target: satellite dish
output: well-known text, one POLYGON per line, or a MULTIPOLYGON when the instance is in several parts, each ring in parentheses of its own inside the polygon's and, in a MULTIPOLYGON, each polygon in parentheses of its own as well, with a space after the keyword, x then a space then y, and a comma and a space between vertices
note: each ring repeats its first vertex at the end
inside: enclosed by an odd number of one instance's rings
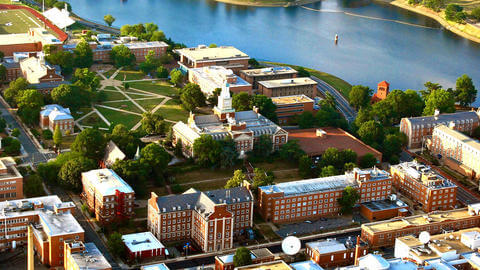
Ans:
POLYGON ((424 231, 419 234, 419 241, 424 244, 427 244, 430 240, 430 234, 426 231, 424 231))
POLYGON ((394 201, 397 199, 397 195, 395 194, 391 194, 391 200, 394 201))
POLYGON ((282 242, 282 249, 285 254, 289 255, 293 255, 297 254, 300 250, 301 246, 301 242, 300 241, 297 237, 293 236, 287 236, 282 242))

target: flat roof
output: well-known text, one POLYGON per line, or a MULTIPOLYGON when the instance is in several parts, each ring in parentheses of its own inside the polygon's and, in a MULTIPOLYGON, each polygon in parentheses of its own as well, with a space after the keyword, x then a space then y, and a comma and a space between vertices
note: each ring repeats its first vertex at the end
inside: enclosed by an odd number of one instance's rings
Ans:
POLYGON ((235 268, 235 269, 242 270, 292 270, 292 268, 282 260, 279 260, 275 261, 257 264, 245 266, 235 268))
POLYGON ((431 189, 451 188, 456 186, 455 184, 438 173, 428 166, 420 163, 415 160, 409 162, 405 162, 395 165, 390 166, 393 170, 397 170, 407 175, 412 179, 414 179, 423 185, 431 189))
POLYGON ((148 265, 141 266, 141 269, 144 270, 167 270, 171 269, 167 267, 166 264, 162 263, 158 264, 148 265))
POLYGON ((451 220, 461 220, 473 216, 469 212, 467 208, 463 208, 446 211, 438 211, 423 215, 419 215, 407 217, 400 218, 391 220, 368 223, 361 226, 362 230, 364 230, 375 233, 376 232, 391 231, 400 230, 407 227, 416 226, 421 226, 438 223, 451 220))
POLYGON ((297 140, 301 148, 310 156, 322 155, 328 148, 333 147, 342 150, 350 149, 357 153, 358 158, 369 153, 373 154, 378 159, 382 157, 382 153, 364 143, 349 133, 339 128, 331 127, 323 127, 319 129, 325 136, 321 137, 317 136, 317 129, 313 128, 311 129, 289 130, 289 140, 297 140))
POLYGON ((480 151, 480 142, 474 139, 469 137, 462 133, 456 130, 454 130, 450 128, 445 125, 440 125, 435 127, 434 132, 437 130, 446 134, 458 140, 463 144, 467 145, 472 148, 478 151, 480 151))
POLYGON ((345 244, 340 242, 335 239, 325 239, 327 240, 323 240, 314 242, 310 242, 305 245, 307 245, 312 249, 316 250, 319 254, 325 254, 342 251, 346 251, 347 249, 345 245, 345 244))
POLYGON ((372 211, 380 211, 398 208, 408 207, 408 205, 402 201, 398 199, 394 200, 386 199, 385 200, 364 202, 360 204, 364 206, 367 208, 372 211))
POLYGON ((139 42, 125 43, 121 44, 124 45, 130 49, 147 48, 167 47, 169 45, 162 41, 151 41, 149 42, 139 42))
POLYGON ((50 236, 65 235, 85 232, 78 222, 71 213, 67 212, 68 213, 59 213, 57 214, 52 211, 39 212, 39 217, 42 222, 44 226, 43 229, 46 234, 50 236))
POLYGON ((291 267, 295 270, 324 270, 324 269, 313 261, 312 260, 308 260, 306 261, 298 262, 290 264, 291 267))
POLYGON ((100 192, 103 196, 107 196, 114 195, 117 189, 121 192, 128 193, 134 193, 133 189, 119 176, 111 169, 98 169, 82 173, 82 178, 90 182, 90 185, 100 192))
POLYGON ((140 233, 136 233, 124 235, 122 237, 123 242, 124 242, 128 249, 132 252, 137 252, 156 249, 161 249, 166 247, 150 232, 142 232, 140 233))
POLYGON ((228 77, 232 77, 236 79, 236 82, 228 83, 228 87, 232 88, 244 86, 250 86, 251 84, 244 80, 240 77, 234 74, 231 70, 226 68, 222 66, 205 66, 207 67, 193 68, 189 69, 189 72, 192 72, 203 79, 208 81, 211 85, 212 88, 221 88, 225 83, 225 79, 228 77))
MULTIPOLYGON (((111 266, 100 251, 95 244, 90 242, 91 243, 84 243, 85 248, 85 252, 75 252, 71 254, 71 256, 77 265, 79 269, 110 269, 111 266)), ((75 243, 71 244, 74 245, 75 243)))
POLYGON ((26 33, 22 33, 18 34, 8 34, 0 35, 0 45, 11 45, 20 44, 33 43, 35 42, 31 36, 26 33))
POLYGON ((16 164, 15 160, 11 157, 3 157, 5 158, 0 158, 0 169, 5 170, 6 168, 6 173, 0 173, 0 181, 7 180, 13 178, 23 178, 23 177, 20 173, 15 166, 16 164))
POLYGON ((281 79, 262 81, 257 82, 267 88, 291 87, 307 85, 317 85, 317 82, 308 77, 299 77, 301 78, 296 77, 298 78, 281 79))
POLYGON ((314 100, 307 96, 302 94, 302 95, 281 96, 277 97, 272 97, 271 99, 274 104, 279 105, 294 104, 299 103, 314 102, 314 100))
POLYGON ((240 72, 252 77, 261 76, 271 75, 288 74, 297 74, 298 72, 294 69, 290 67, 286 66, 277 66, 273 67, 261 68, 255 69, 241 70, 240 72))
POLYGON ((249 59, 250 57, 246 54, 236 48, 232 46, 220 46, 215 48, 211 48, 204 46, 200 46, 198 47, 186 48, 174 50, 179 54, 184 56, 194 61, 198 62, 215 60, 228 59, 249 59))

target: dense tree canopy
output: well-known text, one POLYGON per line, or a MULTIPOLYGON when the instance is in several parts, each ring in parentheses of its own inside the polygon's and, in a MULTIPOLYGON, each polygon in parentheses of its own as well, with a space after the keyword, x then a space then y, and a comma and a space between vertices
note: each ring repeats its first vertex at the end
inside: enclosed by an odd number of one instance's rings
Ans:
POLYGON ((358 135, 359 135, 362 141, 369 145, 374 145, 375 143, 380 144, 383 140, 384 133, 383 128, 381 124, 373 120, 371 120, 366 122, 361 125, 358 131, 358 135))
POLYGON ((103 19, 104 19, 104 21, 109 25, 107 26, 111 26, 116 19, 110 14, 106 14, 108 15, 105 15, 103 19))
POLYGON ((227 182, 225 186, 225 189, 227 189, 241 186, 243 182, 243 181, 247 180, 247 179, 246 175, 241 171, 243 170, 236 170, 235 169, 234 174, 227 182))
POLYGON ((264 95, 253 95, 252 102, 252 107, 254 106, 259 109, 259 113, 261 114, 265 117, 274 122, 278 122, 278 119, 276 113, 276 106, 273 102, 272 99, 264 95))
POLYGON ((246 92, 239 92, 241 93, 234 94, 232 98, 232 107, 237 111, 244 111, 249 110, 252 108, 251 101, 251 96, 246 92))
POLYGON ((362 168, 370 168, 376 165, 377 164, 377 160, 373 154, 369 153, 362 156, 360 157, 359 162, 359 166, 362 168))
POLYGON ((349 94, 349 98, 350 104, 355 107, 354 108, 358 110, 362 107, 368 106, 370 102, 371 97, 373 90, 366 86, 358 85, 354 85, 356 86, 353 86, 349 94))
POLYGON ((441 113, 451 113, 455 112, 455 99, 454 95, 450 92, 446 90, 440 89, 436 89, 429 94, 427 99, 425 103, 425 107, 423 113, 425 115, 433 115, 437 108, 441 113))
POLYGON ((182 106, 187 110, 190 111, 194 111, 199 107, 205 106, 206 102, 206 100, 205 96, 201 90, 199 85, 192 83, 188 83, 181 91, 181 93, 180 98, 182 102, 182 106))
POLYGON ((146 112, 142 114, 142 118, 141 122, 142 128, 146 133, 151 135, 156 134, 164 134, 166 130, 165 122, 163 116, 158 113, 154 113, 146 112))
POLYGON ((252 263, 250 252, 247 248, 243 247, 238 247, 240 248, 237 248, 233 258, 233 262, 235 267, 237 267, 249 265, 252 263))
POLYGON ((20 92, 16 98, 16 102, 18 107, 18 114, 22 119, 23 122, 29 125, 33 125, 38 123, 39 115, 41 108, 44 103, 43 97, 41 93, 34 89, 30 89, 28 90, 24 90, 20 92))
POLYGON ((170 79, 171 83, 177 86, 179 86, 182 82, 184 78, 183 73, 178 69, 172 69, 170 73, 170 79))
POLYGON ((73 56, 74 66, 81 68, 89 68, 93 63, 93 52, 89 45, 87 41, 83 40, 76 45, 76 47, 73 52, 73 56))
POLYGON ((195 154, 195 158, 198 163, 202 166, 208 167, 213 166, 219 164, 220 155, 222 151, 222 147, 219 141, 214 140, 212 136, 203 134, 199 137, 195 141, 193 145, 193 150, 195 154))
POLYGON ((337 199, 338 202, 341 207, 341 213, 342 213, 346 214, 351 213, 353 208, 360 198, 360 194, 358 192, 354 187, 348 186, 343 190, 341 197, 337 199))
POLYGON ((78 152, 83 156, 90 158, 94 160, 100 160, 104 155, 106 145, 106 141, 102 133, 96 129, 89 128, 85 129, 77 135, 71 147, 72 151, 78 152))
POLYGON ((141 161, 149 164, 152 171, 155 175, 157 177, 163 178, 163 174, 167 166, 171 159, 171 157, 164 148, 155 143, 150 143, 141 150, 141 161))
POLYGON ((117 68, 122 67, 132 66, 135 62, 135 55, 131 52, 129 48, 124 45, 120 45, 118 46, 114 46, 110 53, 112 61, 117 68))
POLYGON ((471 78, 467 75, 465 74, 463 75, 457 79, 456 84, 456 88, 454 93, 455 95, 455 100, 457 103, 458 101, 461 106, 468 106, 475 101, 477 94, 477 90, 474 85, 471 78))
POLYGON ((76 191, 80 191, 82 186, 81 179, 81 173, 89 171, 98 167, 94 160, 84 157, 78 157, 73 159, 68 160, 61 168, 59 174, 60 184, 64 187, 76 191))
POLYGON ((254 175, 252 181, 252 186, 254 191, 256 191, 258 187, 263 186, 271 185, 274 184, 274 177, 273 175, 268 173, 264 170, 260 168, 254 168, 254 175))

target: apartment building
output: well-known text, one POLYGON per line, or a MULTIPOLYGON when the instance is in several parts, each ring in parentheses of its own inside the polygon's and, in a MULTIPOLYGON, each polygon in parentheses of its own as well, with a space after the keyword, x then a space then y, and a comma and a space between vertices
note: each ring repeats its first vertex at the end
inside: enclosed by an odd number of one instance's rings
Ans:
POLYGON ((217 88, 222 88, 228 82, 229 90, 235 94, 242 92, 245 92, 251 95, 252 93, 252 85, 233 73, 233 71, 222 66, 206 66, 199 68, 190 68, 188 74, 189 82, 194 83, 199 85, 203 93, 207 96, 212 96, 214 92, 217 88))
POLYGON ((84 243, 80 241, 74 241, 70 242, 64 242, 64 266, 63 264, 65 270, 78 270, 82 269, 95 270, 111 270, 112 268, 106 259, 94 243, 84 243))
POLYGON ((480 204, 472 204, 466 208, 443 211, 437 211, 424 215, 418 215, 388 220, 362 224, 361 229, 361 238, 369 244, 373 248, 393 246, 396 238, 411 235, 418 236, 421 231, 426 231, 432 234, 438 234, 447 231, 453 231, 477 227, 480 225, 480 204))
POLYGON ((305 253, 308 259, 309 259, 321 266, 325 268, 330 268, 352 264, 357 256, 365 256, 368 252, 368 245, 357 237, 357 239, 348 236, 347 238, 336 239, 330 238, 324 240, 306 243, 305 248, 305 253))
POLYGON ((151 197, 148 201, 148 215, 147 217, 149 230, 161 241, 182 241, 187 240, 194 244, 200 249, 206 252, 216 251, 233 248, 233 242, 235 237, 241 234, 244 230, 253 226, 253 197, 250 191, 244 187, 235 187, 237 188, 216 190, 205 192, 201 192, 191 188, 182 194, 178 195, 158 197, 153 191, 151 197))
POLYGON ((276 106, 276 112, 278 119, 279 124, 285 124, 289 122, 289 120, 293 118, 297 115, 301 114, 306 111, 314 113, 314 107, 315 101, 307 96, 302 94, 302 95, 285 96, 277 97, 271 97, 272 101, 276 106))
POLYGON ((103 223, 108 223, 118 219, 123 219, 130 218, 133 214, 135 194, 132 188, 119 176, 112 169, 98 169, 82 173, 82 179, 83 189, 82 196, 90 210, 94 212, 97 220, 103 223))
POLYGON ((69 108, 65 108, 60 105, 56 104, 51 104, 44 106, 40 112, 40 121, 39 126, 43 129, 48 129, 53 132, 54 132, 57 125, 64 136, 68 131, 71 135, 74 131, 74 125, 75 127, 74 119, 71 114, 69 108))
POLYGON ((446 165, 455 170, 472 178, 480 178, 480 142, 469 137, 454 129, 454 125, 452 122, 449 126, 441 125, 434 128, 431 140, 426 144, 432 154, 439 155, 446 165))
POLYGON ((304 77, 300 78, 296 77, 289 79, 279 79, 275 80, 263 81, 258 82, 258 93, 265 95, 268 97, 288 96, 295 95, 305 95, 311 98, 315 98, 317 91, 317 82, 316 82, 310 78, 304 77))
POLYGON ((288 141, 288 132, 276 124, 259 113, 257 107, 250 111, 244 111, 236 112, 232 107, 232 98, 231 98, 228 85, 224 85, 218 99, 218 105, 213 108, 214 115, 200 115, 190 114, 187 124, 180 121, 173 126, 173 145, 181 143, 184 155, 188 157, 194 157, 193 145, 196 139, 203 135, 210 135, 216 140, 222 140, 228 137, 233 138, 238 153, 242 156, 246 153, 253 150, 254 142, 260 138, 260 136, 266 135, 270 137, 272 141, 272 151, 277 150, 288 141))
POLYGON ((294 69, 290 67, 285 66, 280 66, 276 67, 269 67, 265 68, 253 69, 241 70, 238 75, 243 79, 252 84, 254 90, 259 88, 258 83, 261 81, 265 81, 283 79, 287 79, 296 78, 298 72, 294 69))
POLYGON ((56 196, 46 196, 33 198, 0 202, 0 231, 2 231, 2 236, 0 236, 0 251, 5 251, 11 249, 16 246, 28 244, 28 239, 29 227, 32 234, 33 246, 42 263, 54 267, 63 265, 63 247, 65 241, 83 241, 84 236, 84 232, 82 228, 71 213, 76 206, 71 202, 63 202, 56 196))
POLYGON ((433 170, 428 166, 421 164, 416 161, 406 162, 391 166, 390 168, 394 187, 400 192, 411 199, 419 205, 423 211, 428 212, 439 210, 447 210, 455 208, 456 200, 457 186, 452 182, 439 174, 433 170))
POLYGON ((211 48, 204 45, 200 45, 197 47, 185 48, 174 50, 180 57, 178 63, 183 71, 187 72, 191 68, 198 68, 208 66, 222 66, 233 71, 236 75, 241 70, 248 69, 248 64, 249 56, 236 48, 232 46, 222 46, 211 48))
POLYGON ((402 118, 400 124, 400 131, 406 135, 408 139, 408 148, 419 148, 424 146, 427 138, 432 135, 434 128, 438 125, 448 125, 453 122, 454 124, 454 129, 463 133, 470 135, 474 129, 480 125, 480 111, 464 111, 446 114, 440 114, 437 110, 433 116, 426 116, 407 118, 402 118))
POLYGON ((356 188, 361 197, 359 202, 366 202, 378 200, 383 200, 391 194, 391 190, 392 182, 389 174, 385 171, 376 168, 368 169, 355 169, 342 175, 281 183, 273 185, 259 187, 258 192, 258 205, 259 211, 263 217, 267 222, 282 223, 288 223, 314 219, 323 216, 329 216, 339 213, 340 207, 336 200, 342 196, 342 191, 348 186, 356 188))
POLYGON ((11 157, 0 158, 0 201, 10 200, 14 200, 23 198, 23 177, 17 169, 15 160, 11 157))
MULTIPOLYGON (((250 252, 252 263, 252 264, 256 264, 270 262, 275 260, 275 255, 266 248, 261 248, 263 249, 259 249, 251 250, 250 252)), ((234 264, 233 259, 235 254, 229 254, 225 255, 215 256, 215 270, 234 270, 234 264)))

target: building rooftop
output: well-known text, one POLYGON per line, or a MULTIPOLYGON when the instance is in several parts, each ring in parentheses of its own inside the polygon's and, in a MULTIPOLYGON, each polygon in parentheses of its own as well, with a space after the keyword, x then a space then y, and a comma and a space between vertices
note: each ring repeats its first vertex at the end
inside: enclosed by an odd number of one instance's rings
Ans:
POLYGON ((149 42, 137 42, 125 43, 121 44, 124 45, 130 49, 148 48, 167 47, 169 45, 162 41, 151 41, 149 42))
POLYGON ((54 67, 46 63, 43 57, 30 57, 21 60, 20 65, 21 69, 25 76, 27 80, 30 84, 36 84, 40 83, 40 79, 46 76, 50 69, 58 75, 61 72, 54 67))
POLYGON ((127 247, 131 252, 138 252, 151 250, 156 249, 161 249, 166 247, 150 232, 143 232, 139 233, 135 233, 121 236, 123 241, 127 247))
POLYGON ((15 160, 11 157, 2 157, 4 158, 0 158, 0 171, 4 171, 0 173, 0 181, 7 180, 11 178, 19 178, 23 177, 17 169, 15 160))
POLYGON ((374 222, 365 224, 362 224, 361 229, 371 232, 395 231, 408 227, 423 226, 429 224, 435 224, 446 221, 450 221, 458 219, 464 219, 469 217, 473 215, 478 215, 478 213, 474 213, 466 208, 463 208, 446 211, 436 211, 428 214, 422 215, 418 215, 400 218, 395 218, 390 220, 374 222))
POLYGON ((243 270, 292 270, 292 268, 282 260, 278 260, 276 261, 268 262, 264 263, 249 265, 247 266, 237 267, 234 269, 243 270))
POLYGON ((39 217, 42 222, 43 227, 43 231, 49 236, 53 236, 70 234, 79 233, 85 232, 78 222, 71 213, 56 213, 50 210, 48 210, 43 212, 39 212, 39 217))
MULTIPOLYGON (((353 266, 340 267, 336 269, 340 270, 398 270, 419 270, 418 265, 408 260, 400 259, 390 259, 385 261, 380 255, 372 254, 368 254, 365 256, 358 259, 362 261, 362 265, 357 266, 351 265, 353 266), (375 268, 379 266, 382 267, 382 264, 384 268, 375 268), (367 257, 365 260, 361 258, 367 257), (376 257, 371 257, 370 255, 374 256, 376 257)), ((426 270, 432 268, 423 268, 426 270)), ((447 270, 453 270, 452 268, 447 270)))
POLYGON ((271 98, 273 103, 276 105, 283 105, 300 103, 313 102, 314 102, 314 100, 307 96, 302 94, 303 95, 295 95, 287 96, 273 97, 271 98))
POLYGON ((435 127, 434 132, 437 131, 444 133, 460 141, 464 144, 469 146, 469 147, 478 151, 480 151, 480 142, 474 139, 469 137, 464 134, 445 125, 440 125, 435 127))
MULTIPOLYGON (((274 254, 270 252, 271 251, 266 248, 262 248, 262 249, 251 250, 250 252, 252 260, 259 258, 263 258, 272 256, 276 256, 274 254)), ((217 256, 218 259, 225 264, 233 263, 233 259, 234 255, 233 253, 231 254, 229 254, 221 256, 217 256)))
POLYGON ((190 60, 198 62, 215 60, 230 59, 249 59, 249 56, 236 48, 232 46, 220 46, 215 48, 211 48, 201 45, 197 47, 178 49, 174 51, 179 54, 190 59, 190 60))
POLYGON ((316 250, 319 254, 325 254, 342 251, 346 251, 347 249, 346 245, 335 239, 325 239, 327 240, 323 240, 314 242, 310 242, 305 245, 309 246, 312 249, 316 250))
POLYGON ((253 69, 244 70, 240 71, 240 72, 252 77, 261 76, 271 75, 286 74, 297 74, 298 72, 294 69, 290 67, 286 66, 278 66, 276 67, 272 67, 253 69))
POLYGON ((270 194, 283 192, 285 196, 295 196, 303 194, 307 194, 325 191, 338 190, 343 190, 346 186, 358 187, 357 179, 355 177, 355 173, 363 175, 370 174, 370 181, 385 180, 390 179, 390 175, 386 172, 377 168, 369 169, 361 169, 355 168, 353 171, 340 175, 296 181, 280 183, 273 185, 258 187, 265 193, 270 194))
POLYGON ((271 88, 290 87, 306 85, 317 85, 317 82, 316 82, 310 78, 306 77, 297 78, 281 79, 264 81, 257 82, 267 88, 271 88))
POLYGON ((251 192, 244 187, 236 187, 229 189, 221 189, 204 192, 198 191, 192 188, 184 192, 183 194, 158 197, 157 202, 159 209, 162 213, 179 211, 184 210, 194 210, 206 216, 214 212, 214 206, 218 204, 229 204, 247 202, 251 202, 253 199, 251 192))
POLYGON ((448 125, 452 120, 456 124, 472 123, 480 121, 479 117, 477 112, 473 111, 460 111, 460 112, 444 114, 439 114, 436 116, 426 116, 407 118, 403 118, 410 122, 413 128, 416 126, 422 126, 428 128, 432 127, 432 128, 436 125, 441 124, 448 125))
POLYGON ((64 120, 73 119, 70 112, 69 108, 65 108, 60 105, 56 104, 51 104, 44 106, 42 112, 41 110, 40 115, 44 117, 48 117, 51 121, 60 120, 64 120))
POLYGON ((301 148, 310 156, 317 156, 323 154, 328 148, 333 147, 342 150, 350 149, 357 153, 357 156, 360 157, 368 153, 372 154, 376 157, 381 159, 382 155, 380 152, 369 146, 342 129, 333 127, 323 127, 320 129, 311 128, 313 129, 289 130, 289 140, 297 140, 301 148))
POLYGON ((404 162, 396 165, 392 165, 392 170, 397 170, 402 173, 403 173, 411 178, 416 180, 421 183, 425 186, 431 189, 451 188, 456 186, 454 183, 447 179, 442 176, 428 166, 420 163, 414 160, 410 162, 404 162))
POLYGON ((404 207, 408 207, 408 205, 402 201, 398 199, 393 200, 389 199, 385 199, 385 200, 374 201, 364 202, 360 204, 364 206, 367 208, 372 211, 380 211, 404 207))
MULTIPOLYGON (((228 80, 229 87, 231 88, 247 86, 250 86, 250 84, 238 76, 233 73, 233 71, 222 66, 205 66, 207 67, 193 68, 189 69, 189 73, 190 72, 194 73, 197 77, 204 79, 204 83, 207 82, 212 89, 218 88, 222 88, 223 84, 228 80)), ((212 94, 211 92, 207 94, 212 94)), ((204 91, 204 89, 201 90, 204 91)))
POLYGON ((119 176, 111 169, 98 169, 82 173, 82 181, 88 181, 92 187, 93 187, 103 196, 108 196, 115 195, 117 190, 124 193, 134 193, 133 189, 119 176))
POLYGON ((291 267, 295 270, 324 270, 324 269, 313 261, 312 260, 308 260, 306 261, 298 262, 290 264, 291 267))
POLYGON ((127 157, 126 156, 121 150, 114 142, 110 140, 107 144, 105 151, 105 155, 104 156, 103 161, 106 166, 110 166, 114 164, 117 160, 123 160, 127 157))
MULTIPOLYGON (((73 259, 78 267, 77 269, 81 270, 110 269, 111 266, 97 247, 94 243, 84 243, 85 250, 82 252, 75 252, 71 254, 72 259, 73 259)), ((82 243, 72 243, 72 245, 78 244, 82 243)))
POLYGON ((167 270, 171 269, 167 267, 164 263, 160 263, 160 264, 147 265, 141 266, 141 270, 167 270))
POLYGON ((18 34, 6 34, 0 35, 0 45, 8 45, 21 44, 30 43, 34 42, 32 37, 26 33, 22 33, 18 34))

